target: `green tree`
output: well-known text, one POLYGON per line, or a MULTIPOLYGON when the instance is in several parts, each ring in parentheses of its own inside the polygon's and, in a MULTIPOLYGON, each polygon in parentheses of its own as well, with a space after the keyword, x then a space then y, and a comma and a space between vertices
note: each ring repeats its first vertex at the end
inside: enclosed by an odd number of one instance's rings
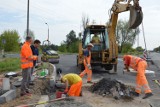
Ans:
POLYGON ((62 52, 67 52, 74 53, 78 52, 78 42, 79 40, 77 36, 76 38, 76 34, 75 31, 71 30, 69 33, 69 34, 66 35, 66 41, 63 41, 59 47, 58 50, 62 52))
POLYGON ((76 37, 76 35, 75 31, 71 30, 69 34, 66 35, 66 42, 67 46, 72 45, 70 44, 78 40, 76 37))
POLYGON ((18 32, 15 30, 6 30, 8 31, 4 31, 0 36, 0 45, 1 49, 3 49, 8 52, 15 52, 20 50, 20 38, 18 32))
POLYGON ((126 53, 131 52, 132 48, 132 44, 128 43, 124 43, 123 45, 124 45, 121 52, 124 53, 126 53))
POLYGON ((67 52, 66 46, 66 42, 65 44, 64 40, 58 48, 58 51, 63 52, 67 52))
POLYGON ((116 37, 118 44, 120 47, 119 46, 119 51, 121 54, 122 50, 127 50, 125 49, 124 49, 126 44, 130 44, 131 45, 128 45, 132 47, 136 39, 136 34, 137 36, 140 32, 139 28, 135 29, 131 29, 127 28, 130 27, 128 25, 128 21, 123 20, 119 20, 117 24, 116 33, 116 37))
MULTIPOLYGON (((33 31, 29 29, 29 36, 31 36, 34 41, 35 39, 35 35, 33 31)), ((23 38, 26 39, 27 35, 27 28, 24 32, 24 34, 23 38)))
POLYGON ((155 48, 154 47, 153 51, 158 52, 160 52, 160 46, 159 46, 155 48))
POLYGON ((137 46, 139 47, 136 47, 136 51, 141 52, 145 51, 144 50, 141 46, 137 46))

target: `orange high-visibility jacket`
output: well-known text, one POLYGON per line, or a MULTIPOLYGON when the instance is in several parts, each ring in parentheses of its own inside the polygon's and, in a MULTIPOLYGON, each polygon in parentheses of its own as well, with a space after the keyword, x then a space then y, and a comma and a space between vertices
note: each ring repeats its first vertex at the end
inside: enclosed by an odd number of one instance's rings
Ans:
POLYGON ((140 61, 145 61, 139 57, 129 55, 125 55, 124 58, 124 63, 129 66, 135 70, 137 70, 138 64, 140 61))
POLYGON ((20 59, 21 57, 21 68, 24 69, 33 67, 33 60, 36 60, 37 58, 37 56, 34 56, 32 53, 32 51, 30 47, 30 43, 29 42, 25 42, 22 47, 21 50, 20 59))

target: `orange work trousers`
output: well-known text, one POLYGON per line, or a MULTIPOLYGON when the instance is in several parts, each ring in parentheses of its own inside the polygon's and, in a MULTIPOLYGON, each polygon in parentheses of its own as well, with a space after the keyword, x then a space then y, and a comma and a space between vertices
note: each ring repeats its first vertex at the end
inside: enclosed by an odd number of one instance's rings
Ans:
POLYGON ((84 75, 87 74, 87 81, 91 81, 92 79, 92 70, 91 70, 86 66, 88 65, 84 63, 85 69, 82 73, 81 71, 80 77, 83 78, 84 75))
POLYGON ((71 86, 68 93, 69 96, 80 96, 82 85, 82 80, 80 81, 75 84, 71 85, 71 86))
POLYGON ((152 92, 148 84, 148 82, 145 75, 145 71, 147 67, 147 65, 146 61, 140 61, 138 64, 137 70, 136 83, 136 87, 135 91, 140 94, 141 92, 142 86, 144 89, 145 93, 149 93, 152 92))

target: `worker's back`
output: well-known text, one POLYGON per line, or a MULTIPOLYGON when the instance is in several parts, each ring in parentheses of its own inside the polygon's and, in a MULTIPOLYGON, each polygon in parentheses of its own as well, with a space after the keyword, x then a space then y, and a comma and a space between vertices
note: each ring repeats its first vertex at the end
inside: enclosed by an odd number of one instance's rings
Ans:
POLYGON ((25 42, 22 47, 21 50, 21 55, 20 53, 21 59, 21 68, 23 69, 31 67, 33 67, 33 61, 31 61, 27 58, 30 57, 33 55, 32 52, 31 47, 30 49, 30 44, 27 42, 25 42))
POLYGON ((142 59, 139 57, 130 55, 126 55, 124 56, 125 64, 127 64, 128 65, 135 70, 137 70, 138 64, 140 61, 146 61, 142 59))
POLYGON ((80 76, 76 74, 71 73, 64 75, 62 78, 63 82, 64 81, 67 79, 69 83, 69 85, 75 84, 76 83, 82 80, 80 76))

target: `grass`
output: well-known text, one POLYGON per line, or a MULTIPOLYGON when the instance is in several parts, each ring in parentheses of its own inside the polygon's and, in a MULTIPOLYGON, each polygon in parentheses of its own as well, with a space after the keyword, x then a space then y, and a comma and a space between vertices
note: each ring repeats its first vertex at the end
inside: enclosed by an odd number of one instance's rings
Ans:
POLYGON ((20 59, 18 58, 6 58, 0 61, 0 73, 4 72, 15 71, 19 70, 20 68, 20 59))
POLYGON ((57 51, 58 54, 77 54, 79 53, 75 53, 63 52, 57 51))

